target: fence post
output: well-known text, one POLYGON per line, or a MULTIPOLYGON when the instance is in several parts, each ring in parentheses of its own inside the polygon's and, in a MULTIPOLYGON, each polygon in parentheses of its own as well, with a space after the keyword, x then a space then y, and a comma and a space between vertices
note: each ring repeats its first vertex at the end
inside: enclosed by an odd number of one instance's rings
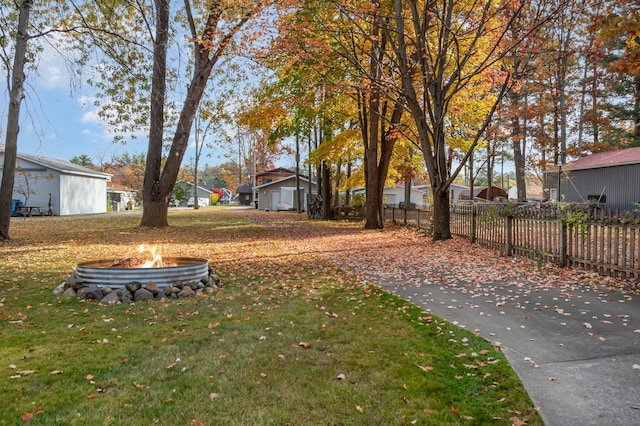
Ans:
POLYGON ((471 217, 471 227, 470 232, 469 239, 471 243, 475 243, 476 237, 476 208, 475 204, 472 204, 471 207, 472 212, 471 217))
POLYGON ((506 222, 506 239, 505 243, 506 243, 505 251, 506 256, 512 256, 513 248, 513 217, 509 215, 505 216, 506 222))
POLYGON ((560 220, 560 229, 559 252, 559 266, 564 268, 567 264, 567 234, 568 228, 564 220, 560 220))

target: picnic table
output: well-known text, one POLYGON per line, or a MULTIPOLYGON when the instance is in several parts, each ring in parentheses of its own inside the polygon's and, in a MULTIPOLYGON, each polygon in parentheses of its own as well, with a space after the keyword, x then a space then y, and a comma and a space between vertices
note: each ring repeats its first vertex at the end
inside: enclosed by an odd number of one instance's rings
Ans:
POLYGON ((44 215, 44 212, 42 211, 40 206, 20 206, 17 212, 17 214, 22 216, 25 217, 30 217, 36 215, 40 216, 44 215))

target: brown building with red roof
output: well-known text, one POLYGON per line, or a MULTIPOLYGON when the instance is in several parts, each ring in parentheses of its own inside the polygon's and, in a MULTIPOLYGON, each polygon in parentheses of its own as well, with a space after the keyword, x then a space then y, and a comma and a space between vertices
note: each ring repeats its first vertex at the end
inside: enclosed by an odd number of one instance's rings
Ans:
POLYGON ((637 207, 634 203, 640 203, 640 147, 635 147, 622 150, 599 153, 583 157, 561 167, 560 180, 558 180, 558 170, 549 170, 544 173, 544 179, 545 193, 551 201, 559 200, 567 202, 584 203, 598 203, 613 211, 632 211, 637 207))

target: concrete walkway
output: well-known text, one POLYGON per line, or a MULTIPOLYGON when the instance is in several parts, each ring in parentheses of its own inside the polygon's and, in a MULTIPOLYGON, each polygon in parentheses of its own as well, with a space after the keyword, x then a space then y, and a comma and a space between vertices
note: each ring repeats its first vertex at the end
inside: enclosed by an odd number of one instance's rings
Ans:
POLYGON ((547 426, 586 425, 640 425, 640 297, 629 293, 593 290, 583 286, 567 285, 541 287, 503 282, 493 282, 488 290, 485 282, 482 286, 450 279, 432 282, 428 277, 418 284, 413 280, 395 280, 387 275, 382 279, 374 273, 366 277, 375 284, 457 325, 478 333, 491 342, 500 342, 503 352, 520 378, 547 426))

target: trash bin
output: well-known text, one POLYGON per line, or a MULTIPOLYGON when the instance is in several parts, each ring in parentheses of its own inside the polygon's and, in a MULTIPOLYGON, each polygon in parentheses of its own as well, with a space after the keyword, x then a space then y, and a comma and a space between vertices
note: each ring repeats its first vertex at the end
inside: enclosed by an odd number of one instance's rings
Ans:
POLYGON ((20 208, 21 208, 23 203, 20 200, 12 199, 11 210, 10 215, 13 216, 17 216, 17 213, 20 208))

